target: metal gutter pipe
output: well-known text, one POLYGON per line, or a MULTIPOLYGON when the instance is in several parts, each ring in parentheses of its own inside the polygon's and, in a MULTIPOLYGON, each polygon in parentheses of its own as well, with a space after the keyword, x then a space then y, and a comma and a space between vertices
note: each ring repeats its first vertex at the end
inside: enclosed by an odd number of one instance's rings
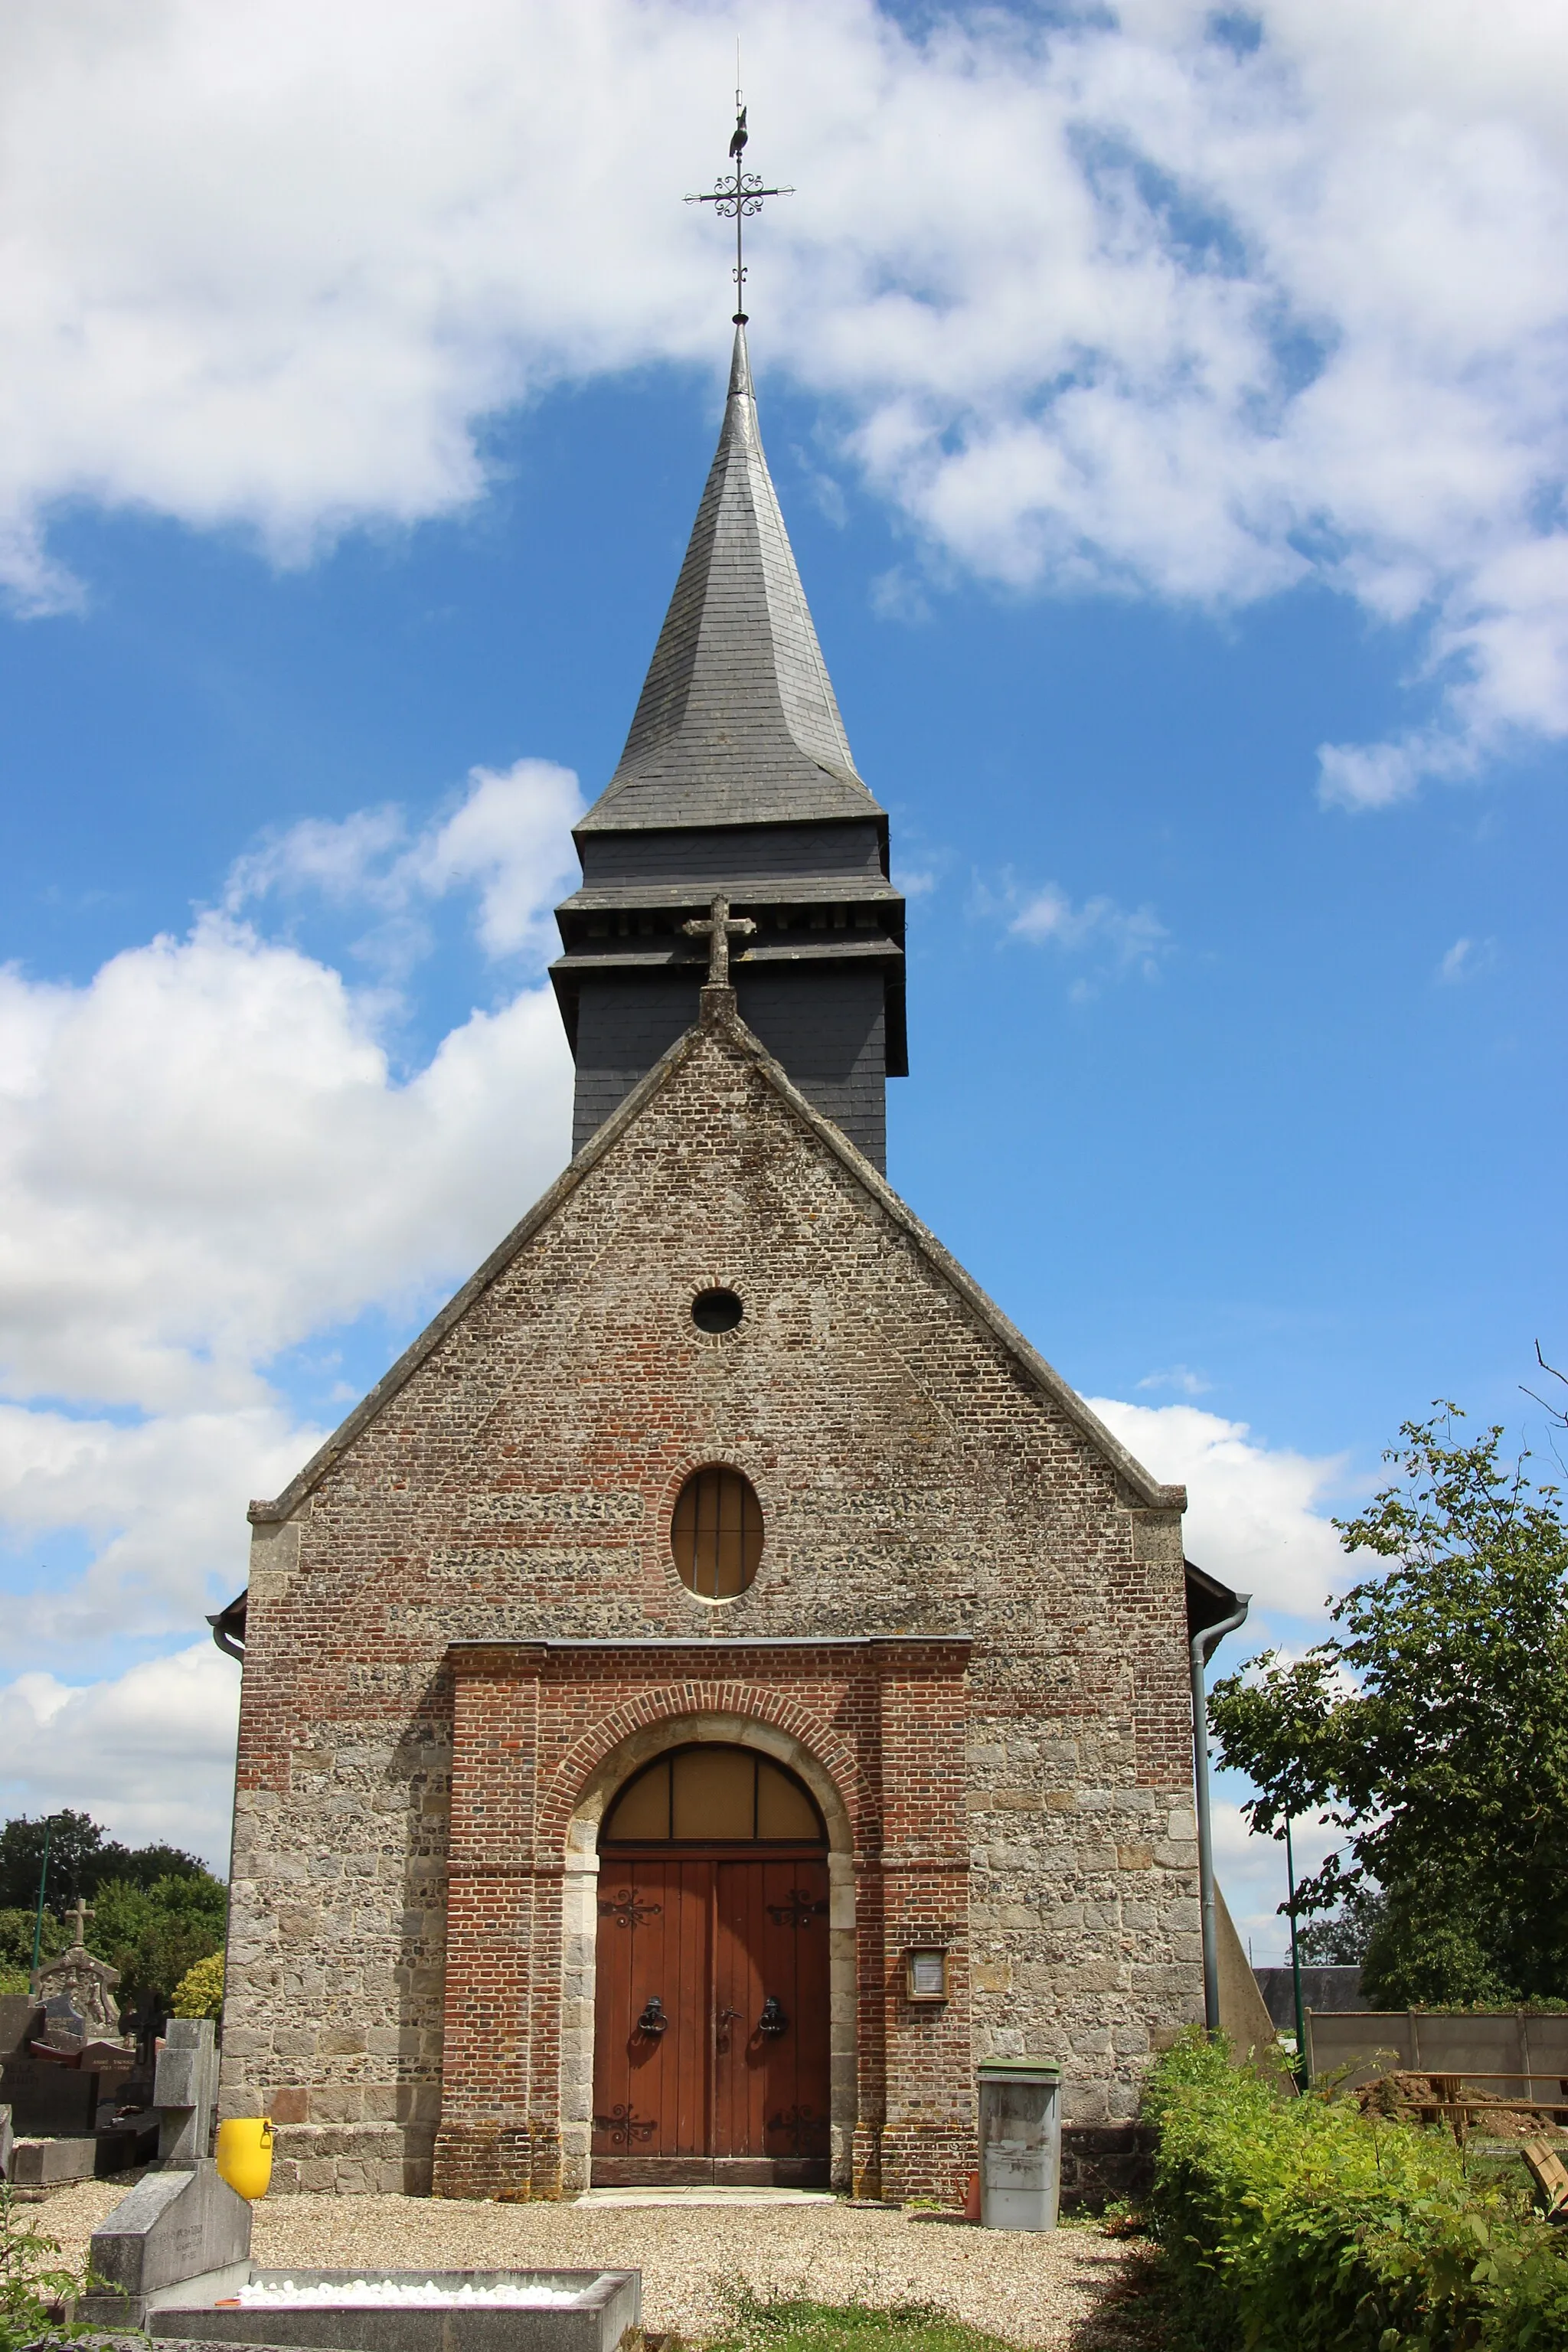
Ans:
POLYGON ((1219 2029, 1219 1991, 1214 1867, 1207 1746, 1208 1727, 1205 1678, 1207 1659, 1223 1636, 1239 1628, 1247 1616, 1251 1594, 1237 1594, 1238 1606, 1233 1613, 1192 1635, 1189 1643, 1199 1863, 1203 1968, 1205 2030, 1212 2033, 1219 2029))
POLYGON ((244 1665, 247 1588, 222 1611, 206 1617, 215 1644, 226 1655, 244 1665))

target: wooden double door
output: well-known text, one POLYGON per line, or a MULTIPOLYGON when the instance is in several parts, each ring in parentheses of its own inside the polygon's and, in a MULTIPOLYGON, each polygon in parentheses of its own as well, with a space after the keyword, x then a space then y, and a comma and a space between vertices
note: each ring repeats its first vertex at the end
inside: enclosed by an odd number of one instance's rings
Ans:
POLYGON ((719 2182, 790 2186, 826 2185, 829 2153, 828 1872, 820 1852, 760 1856, 752 1849, 602 1855, 599 1879, 592 2176, 596 2186, 719 2182))

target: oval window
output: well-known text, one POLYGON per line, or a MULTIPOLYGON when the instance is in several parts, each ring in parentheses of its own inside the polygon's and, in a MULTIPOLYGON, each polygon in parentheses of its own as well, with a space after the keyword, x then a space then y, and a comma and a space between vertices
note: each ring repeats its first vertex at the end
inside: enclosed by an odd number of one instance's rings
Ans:
POLYGON ((724 1465, 710 1465, 695 1472, 681 1490, 672 1519, 670 1542, 675 1563, 684 1583, 695 1595, 710 1601, 732 1598, 746 1589, 753 1579, 762 1555, 763 1532, 760 1503, 749 1481, 738 1471, 724 1465))

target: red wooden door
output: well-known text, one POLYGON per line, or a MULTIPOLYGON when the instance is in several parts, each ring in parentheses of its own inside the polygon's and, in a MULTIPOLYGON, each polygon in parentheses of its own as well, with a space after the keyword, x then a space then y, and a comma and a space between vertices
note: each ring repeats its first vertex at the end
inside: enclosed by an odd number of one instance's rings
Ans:
POLYGON ((826 1868, 821 1861, 754 1861, 718 1863, 715 1909, 715 2035, 713 2150, 716 2179, 789 2184, 823 2177, 828 2154, 829 2004, 826 1868))
POLYGON ((712 1864, 706 1861, 643 1856, 627 1864, 605 1862, 599 1881, 593 2137, 594 2174, 601 2182, 710 2178, 710 2033, 705 1989, 710 1978, 712 1864))
POLYGON ((592 2177, 600 2185, 721 2181, 792 2185, 826 2182, 828 2152, 829 2010, 826 1868, 822 1861, 650 1855, 604 1857, 599 1882, 592 2177))

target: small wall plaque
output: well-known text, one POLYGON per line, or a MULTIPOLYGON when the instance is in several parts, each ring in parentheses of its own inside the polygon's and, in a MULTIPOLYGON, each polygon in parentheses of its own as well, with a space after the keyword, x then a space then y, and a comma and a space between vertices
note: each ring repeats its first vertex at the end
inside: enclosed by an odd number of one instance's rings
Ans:
POLYGON ((906 1997, 913 2002, 942 2002, 948 1999, 947 1950, 940 1946, 910 1947, 906 1952, 906 1997))

